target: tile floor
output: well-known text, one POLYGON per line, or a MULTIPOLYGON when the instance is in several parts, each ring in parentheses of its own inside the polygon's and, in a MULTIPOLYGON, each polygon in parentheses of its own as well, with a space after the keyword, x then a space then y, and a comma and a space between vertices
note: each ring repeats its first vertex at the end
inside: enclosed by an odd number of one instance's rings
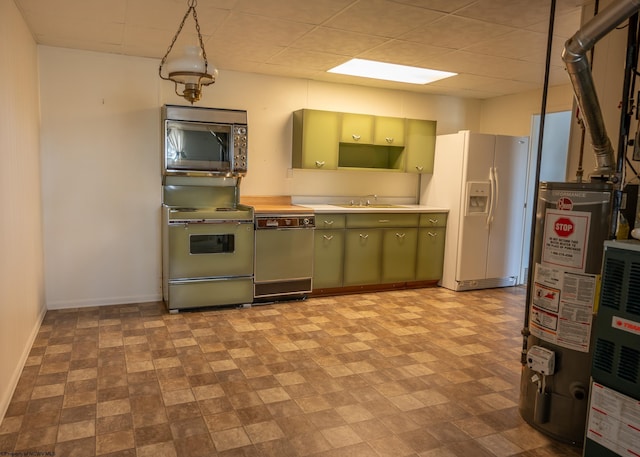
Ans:
POLYGON ((250 308, 168 314, 159 303, 48 311, 0 429, 0 455, 53 455, 57 457, 126 456, 150 457, 177 456, 312 456, 529 457, 580 456, 580 450, 553 441, 531 429, 518 415, 520 333, 525 292, 521 287, 457 293, 438 288, 319 298, 250 308))

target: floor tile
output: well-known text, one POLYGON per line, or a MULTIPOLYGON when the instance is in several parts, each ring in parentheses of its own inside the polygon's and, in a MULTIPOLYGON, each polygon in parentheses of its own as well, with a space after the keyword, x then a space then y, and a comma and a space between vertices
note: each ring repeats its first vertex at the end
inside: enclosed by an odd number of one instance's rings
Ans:
POLYGON ((433 288, 311 298, 303 302, 287 302, 244 309, 217 309, 168 314, 161 302, 49 311, 37 335, 0 429, 0 452, 49 452, 67 456, 137 457, 271 457, 407 456, 416 457, 579 457, 581 450, 556 442, 531 428, 519 415, 520 335, 525 289, 510 288, 459 293, 433 288))

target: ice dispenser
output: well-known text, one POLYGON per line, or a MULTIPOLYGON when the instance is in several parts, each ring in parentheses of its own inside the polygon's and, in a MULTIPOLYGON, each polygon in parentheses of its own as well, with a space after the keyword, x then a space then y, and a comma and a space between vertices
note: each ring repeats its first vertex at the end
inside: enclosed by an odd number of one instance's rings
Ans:
POLYGON ((467 194, 466 215, 482 215, 487 214, 489 206, 489 201, 491 190, 490 182, 479 181, 472 181, 467 183, 467 194))

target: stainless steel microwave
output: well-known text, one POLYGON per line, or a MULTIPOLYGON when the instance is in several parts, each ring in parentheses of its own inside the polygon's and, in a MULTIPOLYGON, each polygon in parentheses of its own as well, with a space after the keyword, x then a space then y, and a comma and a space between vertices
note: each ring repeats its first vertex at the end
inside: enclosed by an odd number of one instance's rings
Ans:
POLYGON ((169 105, 163 105, 162 110, 163 175, 204 176, 243 176, 247 171, 247 111, 170 105, 169 105))

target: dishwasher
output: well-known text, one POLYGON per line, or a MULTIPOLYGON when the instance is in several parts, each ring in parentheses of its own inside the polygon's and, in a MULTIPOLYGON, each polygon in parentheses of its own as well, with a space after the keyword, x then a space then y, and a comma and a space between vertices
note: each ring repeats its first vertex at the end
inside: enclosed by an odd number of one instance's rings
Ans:
POLYGON ((255 215, 254 302, 274 301, 280 299, 296 299, 305 298, 312 290, 314 239, 315 218, 313 214, 280 215, 255 215))

